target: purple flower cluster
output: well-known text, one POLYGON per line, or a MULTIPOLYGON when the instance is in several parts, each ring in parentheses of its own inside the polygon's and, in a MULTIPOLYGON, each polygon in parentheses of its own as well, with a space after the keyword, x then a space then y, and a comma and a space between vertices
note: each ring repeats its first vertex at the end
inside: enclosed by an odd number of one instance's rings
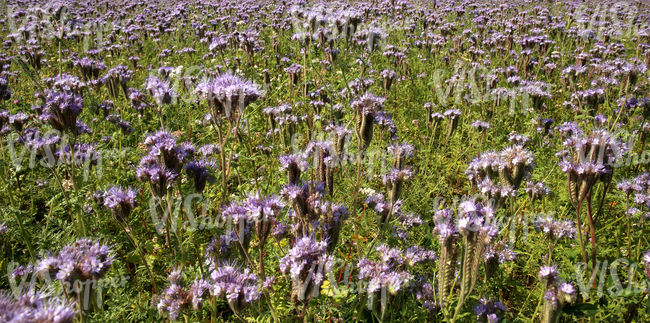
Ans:
POLYGON ((250 272, 248 268, 242 270, 234 263, 222 263, 210 274, 211 284, 210 288, 213 296, 220 298, 225 296, 229 305, 234 312, 238 313, 252 303, 260 298, 261 294, 258 277, 250 272))
POLYGON ((198 193, 202 193, 204 190, 208 180, 212 179, 209 172, 210 168, 216 169, 217 165, 213 162, 202 160, 195 160, 187 163, 184 168, 187 173, 189 177, 193 179, 195 191, 198 193))
POLYGON ((351 107, 355 110, 358 115, 356 123, 356 131, 361 137, 364 149, 368 148, 373 137, 373 126, 380 118, 384 106, 385 98, 376 96, 371 93, 365 93, 356 100, 351 103, 351 107))
POLYGON ((10 92, 8 81, 6 77, 0 77, 0 102, 5 100, 9 100, 11 97, 11 90, 10 92))
POLYGON ((571 283, 558 281, 558 272, 556 266, 544 266, 540 268, 539 278, 545 291, 544 304, 542 312, 542 322, 551 322, 558 321, 560 316, 562 315, 562 308, 566 305, 574 302, 577 298, 577 294, 574 287, 571 283))
POLYGON ((591 188, 599 181, 606 183, 611 181, 614 165, 621 160, 623 153, 627 151, 626 144, 619 139, 615 138, 607 130, 601 129, 597 129, 586 135, 582 132, 575 132, 564 141, 563 145, 568 148, 556 154, 561 158, 559 164, 563 172, 567 173, 569 184, 569 195, 574 205, 580 203, 586 196, 590 194, 591 188))
POLYGON ((194 157, 195 147, 188 143, 177 144, 177 137, 165 130, 161 130, 148 136, 143 143, 148 149, 147 155, 142 158, 136 174, 139 180, 143 182, 149 182, 153 195, 158 197, 162 197, 166 195, 168 189, 173 186, 173 180, 179 175, 182 168, 186 164, 194 157))
POLYGON ((159 107, 166 105, 170 105, 173 101, 177 94, 173 87, 170 86, 169 81, 159 79, 158 77, 151 75, 146 80, 145 87, 150 96, 154 97, 154 100, 159 107))
POLYGON ((471 125, 473 127, 476 129, 478 130, 476 131, 482 132, 486 130, 490 129, 490 124, 487 122, 479 120, 475 120, 471 125))
POLYGON ((531 182, 526 182, 525 189, 525 191, 528 195, 531 202, 536 201, 534 200, 539 200, 543 197, 549 195, 550 191, 546 186, 544 183, 538 182, 535 183, 531 182))
POLYGON ((632 202, 641 208, 640 210, 635 207, 630 207, 626 211, 629 216, 636 214, 645 210, 644 215, 646 218, 650 217, 650 173, 644 173, 630 180, 623 180, 617 183, 618 190, 624 192, 628 201, 631 196, 632 198, 632 202))
POLYGON ((324 278, 325 273, 329 272, 333 265, 333 257, 327 255, 327 241, 318 241, 311 235, 296 239, 294 247, 290 249, 287 255, 280 259, 280 271, 290 276, 292 283, 292 300, 295 304, 307 302, 313 297, 313 291, 318 289, 324 278))
POLYGON ((68 131, 75 136, 81 131, 78 128, 79 122, 77 119, 83 109, 83 100, 80 95, 65 91, 59 92, 58 91, 46 90, 43 96, 44 100, 44 104, 35 110, 39 113, 39 118, 40 120, 49 124, 55 129, 62 132, 68 131))
POLYGON ((85 238, 83 238, 62 248, 56 256, 52 255, 48 255, 40 261, 37 270, 45 275, 52 275, 70 286, 74 286, 75 282, 85 282, 89 280, 97 281, 104 276, 109 269, 115 259, 112 251, 112 247, 103 243, 85 238))
POLYGON ((31 291, 16 297, 10 293, 4 291, 0 293, 0 321, 5 322, 36 323, 72 323, 75 315, 74 304, 69 303, 54 299, 48 299, 46 295, 31 291))
POLYGON ((545 234, 548 239, 553 240, 558 240, 564 237, 571 239, 575 236, 576 228, 573 221, 568 220, 564 221, 555 219, 549 215, 543 215, 534 220, 534 226, 536 231, 545 234))
POLYGON ((137 190, 130 188, 125 189, 119 185, 108 188, 103 194, 103 205, 110 210, 114 218, 115 219, 120 222, 124 222, 128 221, 130 213, 137 205, 137 190))
POLYGON ((197 85, 195 92, 199 98, 208 102, 208 107, 214 121, 216 122, 221 115, 225 113, 227 117, 231 117, 236 108, 242 113, 244 108, 258 99, 261 94, 258 86, 249 80, 246 80, 236 75, 227 72, 218 76, 213 79, 207 79, 197 85))
POLYGON ((301 173, 305 171, 309 165, 306 160, 306 156, 301 153, 296 154, 286 155, 279 157, 280 163, 283 169, 287 171, 288 177, 288 183, 296 185, 299 183, 301 173))
POLYGON ((504 304, 498 300, 495 300, 483 298, 479 300, 479 304, 473 308, 474 312, 477 317, 477 322, 497 323, 507 310, 504 304))
POLYGON ((191 308, 195 311, 200 310, 204 301, 210 294, 212 287, 211 283, 203 279, 197 279, 189 286, 187 287, 180 270, 174 269, 168 276, 170 284, 158 297, 156 306, 161 314, 166 313, 172 320, 176 320, 183 312, 191 308))
POLYGON ((490 151, 484 153, 469 163, 468 168, 465 172, 472 184, 479 188, 488 198, 495 198, 498 207, 506 197, 516 197, 518 189, 525 177, 530 173, 533 168, 533 156, 532 152, 520 145, 515 145, 506 148, 500 152, 490 151))
MULTIPOLYGON (((379 298, 383 295, 388 295, 391 299, 400 298, 408 284, 414 277, 408 272, 408 268, 412 267, 421 262, 432 261, 436 260, 435 253, 415 245, 403 250, 389 247, 383 244, 375 248, 380 256, 380 261, 375 261, 364 258, 360 260, 357 266, 359 270, 358 278, 368 282, 367 292, 370 298, 370 304, 372 304, 373 310, 379 310, 379 298)), ((381 302, 381 312, 386 311, 386 303, 390 303, 390 298, 387 302, 381 302)))

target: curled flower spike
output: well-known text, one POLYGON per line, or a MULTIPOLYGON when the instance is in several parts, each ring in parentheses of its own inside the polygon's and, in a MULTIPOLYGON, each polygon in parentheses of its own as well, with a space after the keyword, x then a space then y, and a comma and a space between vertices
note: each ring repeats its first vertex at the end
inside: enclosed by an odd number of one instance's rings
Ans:
POLYGON ((571 283, 565 282, 558 282, 557 278, 558 274, 556 266, 545 266, 540 268, 539 278, 545 289, 544 305, 542 309, 541 322, 546 323, 558 322, 562 314, 562 308, 566 305, 575 302, 577 295, 575 288, 571 283))
POLYGON ((377 116, 383 107, 386 98, 376 96, 371 93, 367 93, 351 103, 351 107, 357 111, 356 131, 359 133, 363 149, 367 149, 368 148, 373 137, 373 125, 376 121, 377 116))
POLYGON ((300 178, 301 173, 307 169, 308 165, 306 158, 303 154, 294 154, 290 155, 281 156, 279 159, 282 168, 286 170, 288 175, 288 182, 294 185, 298 185, 300 178))

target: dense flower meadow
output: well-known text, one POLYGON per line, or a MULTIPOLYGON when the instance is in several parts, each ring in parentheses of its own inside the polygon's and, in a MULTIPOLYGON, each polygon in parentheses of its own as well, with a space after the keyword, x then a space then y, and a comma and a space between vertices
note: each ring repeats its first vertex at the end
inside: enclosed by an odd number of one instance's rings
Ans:
POLYGON ((0 295, 0 322, 24 323, 119 322, 643 322, 650 321, 650 243, 645 223, 650 217, 650 43, 650 5, 641 1, 443 1, 395 0, 371 1, 155 0, 149 1, 7 0, 0 5, 0 295))

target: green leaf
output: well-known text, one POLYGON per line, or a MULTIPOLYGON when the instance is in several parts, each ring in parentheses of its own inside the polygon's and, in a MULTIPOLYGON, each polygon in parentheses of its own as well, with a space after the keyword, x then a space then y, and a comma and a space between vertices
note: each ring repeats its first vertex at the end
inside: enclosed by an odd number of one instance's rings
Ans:
POLYGON ((125 259, 129 262, 136 264, 138 264, 142 262, 140 257, 136 251, 133 251, 125 256, 125 259))
POLYGON ((645 314, 650 314, 650 297, 648 297, 646 301, 645 314))
POLYGON ((596 315, 598 311, 598 307, 596 305, 589 303, 585 303, 574 306, 567 306, 562 309, 565 314, 572 315, 578 317, 590 317, 596 315))
POLYGON ((147 253, 151 253, 153 251, 154 247, 154 246, 153 242, 149 241, 146 242, 144 247, 147 253))

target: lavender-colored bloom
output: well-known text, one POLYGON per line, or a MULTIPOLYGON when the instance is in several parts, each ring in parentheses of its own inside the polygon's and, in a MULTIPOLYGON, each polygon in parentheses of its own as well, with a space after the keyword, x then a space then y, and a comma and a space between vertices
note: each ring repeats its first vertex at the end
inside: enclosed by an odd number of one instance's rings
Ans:
POLYGON ((2 129, 9 121, 10 112, 7 110, 0 110, 0 129, 2 129))
POLYGON ((140 166, 137 170, 136 175, 139 180, 143 182, 149 182, 153 195, 157 197, 165 197, 168 189, 172 187, 174 179, 179 175, 162 166, 154 164, 146 165, 146 164, 140 166))
POLYGON ((549 239, 554 240, 558 240, 564 237, 573 238, 576 232, 575 226, 573 222, 569 220, 563 221, 554 219, 552 216, 541 216, 535 220, 534 225, 536 231, 544 233, 549 239))
POLYGON ((77 117, 81 114, 83 107, 83 100, 80 95, 73 94, 68 92, 58 92, 46 90, 44 94, 44 99, 43 112, 40 118, 44 121, 49 123, 53 128, 62 132, 65 131, 70 131, 73 135, 77 135, 78 131, 78 122, 77 117))
POLYGON ((240 113, 245 109, 244 108, 258 99, 261 94, 257 85, 236 75, 227 72, 213 79, 207 79, 196 86, 195 93, 203 100, 207 100, 209 109, 214 121, 225 112, 226 116, 230 117, 237 107, 240 113))
POLYGON ((479 304, 473 308, 474 312, 477 317, 477 322, 498 322, 499 317, 502 317, 505 313, 507 309, 503 303, 497 300, 487 299, 483 298, 479 300, 479 304))
POLYGON ((38 271, 46 275, 55 275, 56 278, 65 282, 71 285, 78 281, 83 282, 90 280, 97 280, 103 277, 109 269, 115 258, 112 251, 112 246, 107 245, 98 241, 83 238, 73 243, 62 248, 56 256, 49 256, 43 259, 39 264, 38 271))
POLYGON ((291 184, 297 185, 299 182, 301 173, 307 169, 308 165, 305 154, 293 154, 291 155, 285 155, 280 157, 279 160, 282 167, 287 171, 289 180, 287 181, 291 184))
POLYGON ((407 285, 413 276, 406 270, 420 262, 434 260, 436 259, 435 254, 418 246, 413 246, 404 251, 386 246, 382 244, 376 248, 380 258, 379 262, 367 259, 361 259, 357 265, 359 269, 359 274, 358 278, 368 281, 368 285, 367 292, 370 298, 373 310, 384 312, 386 308, 385 304, 390 303, 391 299, 397 297, 404 292, 407 285), (379 299, 382 295, 386 295, 389 299, 385 302, 381 302, 383 305, 379 308, 380 304, 379 299))
POLYGON ((139 112, 142 113, 145 109, 145 108, 149 106, 147 102, 147 98, 145 94, 140 92, 138 89, 133 88, 129 88, 128 91, 128 96, 131 107, 135 109, 139 112))
POLYGON ((544 266, 540 268, 540 271, 539 275, 541 279, 554 279, 557 275, 557 267, 555 266, 544 266))
POLYGON ((128 221, 129 216, 131 212, 137 205, 137 190, 130 188, 125 189, 118 185, 119 186, 114 186, 106 190, 103 195, 103 203, 111 212, 113 216, 117 221, 124 222, 128 221))
POLYGON ((396 201, 400 198, 403 188, 404 182, 410 179, 413 175, 412 166, 404 169, 394 168, 389 171, 381 177, 384 184, 389 192, 389 197, 388 195, 390 201, 396 201))
POLYGON ((387 151, 392 155, 394 163, 393 166, 396 168, 400 169, 404 167, 404 160, 413 156, 414 154, 414 146, 407 142, 400 144, 396 142, 387 147, 387 151))
POLYGON ((515 145, 506 148, 500 152, 489 151, 482 154, 470 162, 465 173, 473 184, 479 188, 487 197, 495 199, 497 209, 502 204, 506 197, 512 197, 516 196, 518 188, 526 176, 532 171, 533 165, 533 157, 532 152, 520 145, 515 145))
POLYGON ((273 225, 285 205, 278 196, 262 196, 258 193, 254 194, 249 194, 242 204, 242 208, 247 212, 246 219, 255 223, 255 231, 262 246, 270 233, 273 225))
POLYGON ((8 120, 9 122, 16 131, 20 133, 23 131, 24 126, 29 119, 29 115, 28 115, 23 112, 16 112, 18 113, 9 115, 8 120))
POLYGON ((553 136, 554 132, 551 128, 552 124, 554 123, 554 119, 549 119, 541 118, 539 121, 540 125, 541 126, 537 127, 537 132, 544 135, 548 135, 553 136))
POLYGON ((171 104, 173 100, 177 95, 174 89, 170 86, 169 81, 161 80, 157 77, 152 75, 146 79, 145 87, 149 94, 153 97, 156 104, 160 107, 171 104))
POLYGON ((73 75, 66 74, 62 74, 49 78, 45 78, 44 81, 47 85, 51 87, 56 91, 71 93, 79 95, 86 86, 87 85, 77 77, 73 75))
POLYGON ((436 291, 432 283, 426 281, 424 277, 420 277, 414 281, 409 289, 423 305, 427 309, 431 315, 435 315, 440 308, 440 305, 436 299, 436 291))
POLYGON ((385 98, 376 96, 371 93, 367 93, 351 103, 351 107, 356 110, 359 115, 356 125, 356 131, 360 134, 363 141, 363 148, 367 149, 373 137, 373 125, 376 121, 378 113, 383 109, 385 98))
POLYGON ((237 267, 236 263, 222 263, 211 273, 210 278, 212 282, 212 295, 219 298, 225 296, 231 308, 234 312, 239 313, 249 305, 260 298, 261 293, 257 276, 251 272, 246 267, 243 271, 237 267))
POLYGON ((152 159, 157 159, 159 163, 163 164, 169 169, 178 174, 186 162, 193 158, 195 148, 189 144, 177 144, 177 137, 165 130, 161 130, 148 136, 143 143, 149 148, 149 152, 148 156, 152 159))
POLYGON ((546 186, 544 183, 539 182, 535 183, 531 182, 527 182, 525 188, 525 192, 528 194, 530 201, 538 200, 542 198, 543 196, 547 196, 550 192, 550 191, 546 186))
POLYGON ((313 290, 319 287, 324 278, 324 274, 331 270, 333 263, 333 257, 326 254, 327 246, 327 241, 316 241, 313 236, 305 236, 296 240, 294 247, 290 249, 287 255, 280 259, 280 270, 291 277, 293 286, 292 291, 292 301, 296 304, 309 301, 313 295, 313 290))
POLYGON ((207 281, 202 279, 195 280, 190 286, 187 286, 179 269, 174 269, 168 276, 170 284, 158 297, 156 306, 161 314, 166 313, 172 320, 176 320, 183 312, 191 308, 195 311, 200 310, 205 299, 209 294, 212 285, 207 281))
POLYGON ((303 68, 301 65, 295 63, 290 66, 286 68, 285 67, 285 72, 289 75, 290 79, 292 85, 296 85, 299 83, 303 68))
POLYGON ((509 138, 508 139, 510 143, 516 145, 525 146, 531 140, 530 137, 520 134, 517 133, 513 131, 509 134, 509 138))
POLYGON ((107 67, 103 62, 94 60, 87 57, 85 57, 74 61, 74 65, 78 67, 85 81, 86 80, 97 79, 99 76, 101 71, 105 70, 107 67))
POLYGON ((107 71, 106 75, 103 77, 104 81, 108 88, 109 94, 114 98, 119 95, 119 90, 121 89, 125 96, 128 97, 127 90, 127 84, 130 80, 133 73, 133 71, 129 70, 127 66, 119 65, 107 71))
POLYGON ((93 143, 89 144, 83 143, 78 143, 74 145, 74 156, 72 152, 70 145, 63 146, 62 149, 56 151, 56 156, 60 159, 64 161, 69 164, 73 164, 79 166, 86 164, 91 165, 96 165, 98 161, 99 155, 97 152, 97 146, 93 143))
POLYGON ((559 164, 563 172, 567 173, 568 177, 570 198, 574 205, 586 197, 587 192, 591 192, 591 188, 599 181, 607 183, 611 180, 615 163, 621 161, 623 155, 628 149, 625 143, 616 138, 606 130, 600 129, 595 129, 590 134, 576 133, 565 140, 563 145, 569 149, 560 153, 561 160, 559 164))
POLYGON ((470 125, 478 130, 476 131, 482 132, 485 130, 490 129, 490 125, 488 122, 480 121, 482 120, 477 120, 470 125))
POLYGON ((220 152, 221 147, 217 144, 206 144, 208 145, 201 146, 197 151, 198 153, 204 157, 208 157, 220 152))
POLYGON ((397 222, 393 229, 394 230, 393 237, 399 238, 403 241, 405 241, 409 238, 411 230, 413 227, 421 225, 423 221, 417 214, 409 213, 404 214, 400 212, 396 217, 397 222))
POLYGON ((185 165, 184 168, 188 175, 188 176, 193 178, 195 191, 198 193, 202 193, 205 188, 207 182, 210 177, 209 172, 208 166, 212 167, 216 166, 213 163, 202 160, 192 161, 185 165))
POLYGON ((74 304, 55 299, 47 299, 46 295, 33 291, 28 292, 15 297, 10 293, 4 291, 0 293, 0 321, 5 322, 24 322, 53 323, 72 323, 76 313, 74 308, 74 304))
POLYGON ((11 92, 8 85, 8 81, 6 77, 0 77, 0 102, 5 100, 9 100, 11 97, 11 92))

